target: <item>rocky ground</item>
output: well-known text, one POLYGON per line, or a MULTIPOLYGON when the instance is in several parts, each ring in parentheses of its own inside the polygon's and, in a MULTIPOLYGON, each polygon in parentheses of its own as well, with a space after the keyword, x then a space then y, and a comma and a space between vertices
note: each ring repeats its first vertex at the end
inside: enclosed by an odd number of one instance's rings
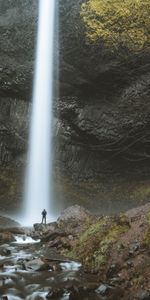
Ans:
POLYGON ((116 215, 110 217, 93 215, 82 207, 76 205, 68 208, 61 214, 57 221, 46 225, 38 224, 34 224, 33 228, 22 228, 13 222, 12 226, 7 228, 1 227, 0 232, 0 293, 1 299, 16 300, 22 299, 31 300, 45 299, 94 300, 118 300, 122 299, 127 300, 146 300, 150 299, 150 251, 149 245, 150 241, 150 204, 133 209, 124 214, 116 215))

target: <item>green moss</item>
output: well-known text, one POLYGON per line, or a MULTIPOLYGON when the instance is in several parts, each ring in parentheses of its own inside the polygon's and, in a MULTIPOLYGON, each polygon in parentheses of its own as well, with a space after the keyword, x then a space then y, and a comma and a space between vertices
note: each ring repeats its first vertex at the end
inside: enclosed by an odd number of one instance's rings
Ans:
POLYGON ((150 228, 148 228, 145 233, 144 238, 144 245, 146 245, 146 246, 150 247, 150 228))
POLYGON ((147 218, 149 226, 150 226, 150 211, 148 211, 147 216, 147 218))
POLYGON ((150 184, 149 180, 147 180, 145 181, 140 183, 134 186, 136 187, 132 190, 131 195, 131 199, 141 199, 141 203, 143 198, 144 199, 148 200, 150 195, 150 184))
POLYGON ((124 222, 120 220, 120 224, 118 226, 118 219, 112 219, 105 217, 100 220, 94 224, 90 225, 88 229, 84 232, 76 242, 74 246, 70 251, 66 253, 71 258, 80 260, 82 262, 83 266, 90 270, 97 269, 101 267, 106 264, 108 256, 109 256, 110 249, 113 244, 118 241, 119 236, 124 233, 129 229, 129 225, 124 224, 124 222))
POLYGON ((137 288, 141 286, 143 284, 144 280, 143 275, 139 274, 135 274, 133 278, 131 280, 132 287, 133 286, 137 288))
POLYGON ((149 18, 150 8, 150 4, 148 0, 127 0, 123 1, 119 0, 108 1, 104 0, 89 0, 81 5, 81 16, 85 25, 87 29, 86 35, 91 42, 99 41, 101 38, 105 44, 111 51, 115 51, 121 47, 129 50, 135 51, 139 51, 145 47, 149 48, 149 33, 148 29, 150 24, 149 18), (136 15, 136 18, 133 17, 136 15))
POLYGON ((106 256, 101 254, 97 254, 99 255, 96 255, 95 259, 95 263, 98 267, 106 264, 106 256))

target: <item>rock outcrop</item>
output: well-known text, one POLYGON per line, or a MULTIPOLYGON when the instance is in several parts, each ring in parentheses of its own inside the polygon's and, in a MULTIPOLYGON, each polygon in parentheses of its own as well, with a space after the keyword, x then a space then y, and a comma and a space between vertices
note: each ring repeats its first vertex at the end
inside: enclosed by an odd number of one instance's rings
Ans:
POLYGON ((7 217, 1 216, 0 217, 0 228, 9 228, 12 233, 12 229, 15 229, 16 227, 16 232, 17 234, 17 230, 20 226, 20 224, 14 220, 7 217))

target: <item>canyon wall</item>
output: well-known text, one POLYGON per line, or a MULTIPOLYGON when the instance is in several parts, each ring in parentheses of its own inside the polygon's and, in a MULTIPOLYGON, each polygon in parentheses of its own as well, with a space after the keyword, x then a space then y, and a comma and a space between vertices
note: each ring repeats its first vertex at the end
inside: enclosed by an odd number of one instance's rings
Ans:
MULTIPOLYGON (((129 53, 125 56, 121 53, 108 53, 103 44, 99 43, 92 44, 86 41, 85 28, 80 16, 80 11, 83 0, 57 0, 56 31, 54 45, 55 49, 54 66, 55 64, 54 79, 55 92, 53 108, 54 114, 54 139, 55 161, 54 165, 55 193, 56 201, 61 201, 64 206, 75 203, 80 203, 95 211, 112 212, 134 206, 142 202, 148 201, 150 194, 149 183, 150 161, 150 105, 149 101, 150 87, 150 81, 149 52, 144 50, 139 53, 129 53)), ((9 202, 10 209, 16 208, 21 202, 23 189, 22 184, 25 169, 31 106, 32 90, 34 71, 38 9, 38 0, 0 0, 0 32, 1 36, 0 51, 0 166, 1 170, 0 181, 1 190, 0 198, 1 210, 7 210, 9 202)))

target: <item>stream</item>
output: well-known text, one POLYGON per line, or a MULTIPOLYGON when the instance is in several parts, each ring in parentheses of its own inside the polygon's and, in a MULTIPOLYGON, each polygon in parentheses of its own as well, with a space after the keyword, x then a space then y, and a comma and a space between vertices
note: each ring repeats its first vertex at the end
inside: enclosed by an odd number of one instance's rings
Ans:
POLYGON ((102 298, 94 291, 93 287, 97 285, 96 277, 82 272, 82 267, 80 263, 71 261, 67 261, 60 258, 55 254, 55 249, 49 251, 44 244, 41 244, 40 240, 34 240, 30 237, 23 235, 16 235, 13 243, 0 245, 0 299, 7 300, 23 300, 21 299, 30 300, 55 299, 66 300, 97 300, 102 298))

